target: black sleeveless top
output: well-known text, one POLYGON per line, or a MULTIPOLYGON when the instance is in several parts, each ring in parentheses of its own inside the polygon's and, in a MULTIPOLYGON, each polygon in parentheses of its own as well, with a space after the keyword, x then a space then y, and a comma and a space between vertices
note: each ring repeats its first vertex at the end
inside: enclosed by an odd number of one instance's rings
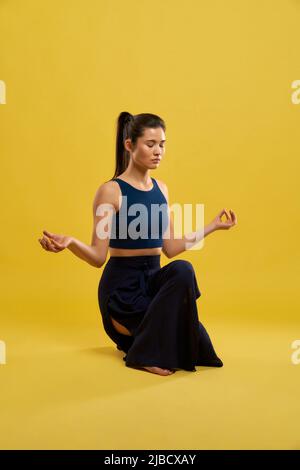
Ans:
POLYGON ((111 180, 118 182, 122 195, 122 200, 120 208, 118 212, 114 212, 112 220, 112 228, 109 246, 113 248, 133 249, 163 247, 163 234, 166 230, 168 226, 168 207, 166 198, 160 189, 155 179, 151 178, 153 185, 152 189, 147 191, 137 189, 130 184, 118 178, 111 180))

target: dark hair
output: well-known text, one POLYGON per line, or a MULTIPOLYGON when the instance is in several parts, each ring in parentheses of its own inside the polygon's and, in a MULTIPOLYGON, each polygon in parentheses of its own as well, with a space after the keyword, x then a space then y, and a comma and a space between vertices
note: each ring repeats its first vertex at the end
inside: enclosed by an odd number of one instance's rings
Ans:
POLYGON ((131 139, 133 146, 136 144, 138 137, 142 136, 145 128, 156 128, 160 127, 166 132, 166 126, 164 121, 157 115, 148 113, 142 113, 135 115, 133 115, 127 112, 121 112, 118 117, 117 122, 116 151, 116 164, 115 171, 113 178, 115 178, 125 171, 128 166, 130 158, 129 152, 125 149, 124 145, 125 139, 131 139))

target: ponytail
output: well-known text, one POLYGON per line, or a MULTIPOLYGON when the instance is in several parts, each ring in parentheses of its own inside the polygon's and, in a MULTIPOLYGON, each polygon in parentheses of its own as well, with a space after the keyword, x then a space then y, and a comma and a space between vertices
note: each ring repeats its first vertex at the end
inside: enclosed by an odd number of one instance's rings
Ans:
POLYGON ((129 164, 130 158, 130 153, 125 149, 124 145, 125 139, 130 139, 134 147, 139 136, 142 136, 145 128, 154 128, 161 127, 165 132, 166 126, 163 120, 157 115, 146 113, 142 113, 135 116, 127 112, 121 112, 118 117, 117 122, 116 149, 116 162, 114 175, 112 179, 117 177, 125 171, 129 164))
POLYGON ((130 158, 129 152, 125 149, 124 144, 125 140, 130 137, 131 133, 129 127, 131 121, 135 118, 130 113, 126 112, 121 112, 118 118, 117 123, 116 149, 116 164, 115 173, 113 178, 115 178, 125 171, 128 166, 130 158))

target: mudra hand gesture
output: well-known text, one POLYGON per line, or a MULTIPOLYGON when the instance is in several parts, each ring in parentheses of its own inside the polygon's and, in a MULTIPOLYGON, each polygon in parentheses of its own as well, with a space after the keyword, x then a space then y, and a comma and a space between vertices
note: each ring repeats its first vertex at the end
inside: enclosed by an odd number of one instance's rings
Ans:
POLYGON ((228 229, 237 224, 237 218, 235 214, 232 210, 229 210, 229 214, 226 209, 222 209, 220 213, 215 217, 211 223, 214 226, 215 230, 221 230, 228 229), (222 221, 222 216, 225 215, 227 219, 226 221, 222 221))
POLYGON ((63 250, 69 246, 72 240, 71 236, 60 235, 48 232, 49 231, 43 230, 44 235, 42 239, 38 239, 43 248, 47 251, 56 252, 54 253, 59 252, 63 250))

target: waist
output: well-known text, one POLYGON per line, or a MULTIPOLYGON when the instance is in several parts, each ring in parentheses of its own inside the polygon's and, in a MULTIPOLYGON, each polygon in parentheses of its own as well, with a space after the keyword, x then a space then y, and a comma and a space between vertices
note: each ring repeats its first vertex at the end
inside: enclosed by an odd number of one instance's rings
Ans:
POLYGON ((161 255, 157 254, 158 255, 123 256, 111 256, 108 261, 107 265, 108 264, 115 267, 127 267, 139 269, 147 268, 149 269, 153 268, 160 267, 160 263, 161 255))

